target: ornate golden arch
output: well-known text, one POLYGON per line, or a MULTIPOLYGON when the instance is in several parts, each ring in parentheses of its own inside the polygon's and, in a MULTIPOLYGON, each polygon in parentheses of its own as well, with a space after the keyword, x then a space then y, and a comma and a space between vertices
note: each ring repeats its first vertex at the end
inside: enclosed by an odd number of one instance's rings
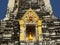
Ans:
POLYGON ((25 39, 24 35, 26 34, 24 34, 25 28, 24 24, 27 23, 36 23, 37 24, 38 36, 39 37, 38 40, 41 41, 42 39, 40 35, 42 34, 42 21, 35 12, 35 11, 30 8, 30 9, 27 10, 27 11, 19 21, 20 25, 20 31, 21 29, 20 33, 21 31, 20 36, 20 41, 26 40, 25 39))
POLYGON ((39 19, 38 15, 35 13, 35 11, 30 8, 31 9, 27 10, 27 12, 23 15, 22 20, 24 20, 26 22, 32 22, 30 23, 34 22, 37 22, 39 19))

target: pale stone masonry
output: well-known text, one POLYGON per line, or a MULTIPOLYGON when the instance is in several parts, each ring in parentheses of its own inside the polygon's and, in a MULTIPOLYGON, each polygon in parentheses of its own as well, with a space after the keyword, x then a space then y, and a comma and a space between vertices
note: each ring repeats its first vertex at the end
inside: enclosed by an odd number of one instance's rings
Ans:
MULTIPOLYGON (((7 8, 6 15, 4 19, 0 20, 0 45, 60 45, 60 20, 55 16, 54 16, 51 5, 50 4, 50 0, 9 0, 8 3, 7 8), (21 32, 20 25, 18 19, 21 19, 25 13, 29 8, 33 9, 37 14, 39 17, 40 18, 43 20, 42 23, 42 32, 43 40, 42 41, 38 41, 38 40, 35 42, 27 42, 25 38, 24 41, 20 41, 20 36, 21 32)), ((36 35, 38 35, 37 33, 36 35)), ((24 32, 24 34, 25 34, 25 33, 24 32)), ((37 37, 36 36, 36 38, 37 38, 37 37)))

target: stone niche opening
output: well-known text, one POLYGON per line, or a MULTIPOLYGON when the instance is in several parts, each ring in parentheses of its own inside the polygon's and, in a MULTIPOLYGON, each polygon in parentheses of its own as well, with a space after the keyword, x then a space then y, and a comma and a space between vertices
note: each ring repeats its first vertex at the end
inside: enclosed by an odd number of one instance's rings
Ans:
POLYGON ((26 27, 26 36, 28 41, 32 41, 35 40, 36 34, 36 27, 35 29, 36 25, 32 24, 27 24, 26 27))
POLYGON ((38 40, 38 41, 42 41, 43 39, 42 35, 41 37, 42 31, 42 19, 40 18, 39 17, 34 10, 30 8, 30 10, 29 8, 21 19, 19 19, 20 27, 20 41, 32 42, 30 41, 35 42, 38 40))

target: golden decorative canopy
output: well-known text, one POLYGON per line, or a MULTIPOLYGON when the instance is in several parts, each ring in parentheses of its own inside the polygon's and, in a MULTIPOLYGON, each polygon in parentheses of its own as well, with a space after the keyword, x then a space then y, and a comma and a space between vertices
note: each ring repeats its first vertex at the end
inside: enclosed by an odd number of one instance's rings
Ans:
POLYGON ((26 22, 37 22, 39 19, 38 15, 36 14, 34 10, 30 8, 31 9, 28 9, 26 13, 23 15, 22 20, 24 20, 26 22))

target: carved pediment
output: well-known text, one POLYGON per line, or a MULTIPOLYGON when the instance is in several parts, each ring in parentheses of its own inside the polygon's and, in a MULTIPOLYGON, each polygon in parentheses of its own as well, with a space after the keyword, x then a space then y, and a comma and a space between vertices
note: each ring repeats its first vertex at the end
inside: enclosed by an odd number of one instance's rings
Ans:
POLYGON ((24 20, 24 22, 37 22, 39 19, 38 15, 36 13, 33 9, 29 8, 31 9, 28 9, 26 13, 23 15, 22 20, 24 20))

